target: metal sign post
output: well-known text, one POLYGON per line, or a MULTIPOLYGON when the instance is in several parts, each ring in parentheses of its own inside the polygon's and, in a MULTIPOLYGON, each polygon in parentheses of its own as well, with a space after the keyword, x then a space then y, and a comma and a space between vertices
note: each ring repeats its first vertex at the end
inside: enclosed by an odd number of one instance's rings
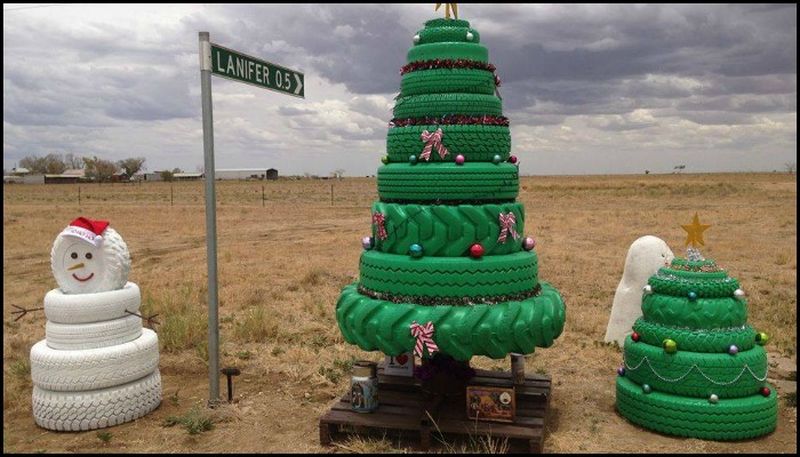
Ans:
POLYGON ((208 352, 209 374, 209 406, 215 406, 219 401, 219 340, 216 217, 215 178, 211 77, 212 73, 233 80, 284 93, 288 95, 304 98, 304 74, 212 43, 208 32, 199 32, 203 138, 205 165, 205 191, 208 275, 208 352))

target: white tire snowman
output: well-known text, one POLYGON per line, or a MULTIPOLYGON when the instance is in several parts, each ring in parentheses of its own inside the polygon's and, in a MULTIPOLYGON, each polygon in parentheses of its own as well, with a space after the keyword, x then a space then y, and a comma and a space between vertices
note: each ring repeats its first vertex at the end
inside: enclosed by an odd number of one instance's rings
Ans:
POLYGON ((121 236, 106 222, 80 217, 71 222, 56 238, 51 253, 51 268, 59 287, 46 293, 43 309, 47 318, 46 337, 31 348, 31 377, 34 385, 32 403, 35 422, 43 428, 62 431, 84 431, 116 425, 141 417, 158 407, 162 397, 159 368, 158 338, 154 331, 142 327, 141 317, 137 316, 141 298, 138 285, 127 281, 131 263, 127 246, 121 236))

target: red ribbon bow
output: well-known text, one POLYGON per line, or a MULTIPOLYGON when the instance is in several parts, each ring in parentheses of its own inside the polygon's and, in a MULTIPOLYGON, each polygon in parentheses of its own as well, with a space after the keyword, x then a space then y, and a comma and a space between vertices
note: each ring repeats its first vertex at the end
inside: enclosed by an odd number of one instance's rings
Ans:
POLYGON ((410 327, 411 333, 416 340, 414 351, 419 357, 423 357, 423 345, 427 348, 429 355, 432 355, 440 349, 433 340, 434 329, 434 325, 432 321, 430 321, 426 324, 424 326, 417 323, 417 321, 413 321, 410 327))
POLYGON ((442 143, 443 131, 439 127, 435 132, 431 133, 427 130, 423 131, 421 135, 421 140, 427 144, 423 147, 423 151, 420 155, 420 159, 423 159, 429 162, 431 152, 433 147, 436 147, 439 156, 443 159, 448 154, 448 150, 442 143))
POLYGON ((385 227, 385 216, 381 213, 376 212, 372 216, 372 223, 377 225, 377 235, 379 239, 384 240, 388 237, 385 227))
POLYGON ((516 222, 514 212, 510 212, 504 215, 503 213, 499 213, 499 220, 501 227, 500 234, 498 238, 498 243, 505 243, 507 235, 510 233, 515 240, 519 237, 519 234, 515 231, 514 226, 516 222))

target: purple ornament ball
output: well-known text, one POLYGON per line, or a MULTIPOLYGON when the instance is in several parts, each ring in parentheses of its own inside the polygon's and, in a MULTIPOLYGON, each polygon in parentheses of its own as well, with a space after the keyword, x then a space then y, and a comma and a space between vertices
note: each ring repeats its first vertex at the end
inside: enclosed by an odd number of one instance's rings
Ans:
POLYGON ((528 251, 532 250, 535 247, 536 243, 533 237, 525 237, 523 241, 523 248, 528 251))
POLYGON ((463 165, 465 161, 465 157, 462 155, 460 154, 455 157, 455 163, 458 165, 463 165))
POLYGON ((622 366, 620 366, 617 370, 617 374, 620 376, 624 376, 625 374, 625 368, 622 366))
POLYGON ((370 250, 373 246, 373 238, 370 236, 366 236, 362 238, 362 247, 366 250, 370 250))

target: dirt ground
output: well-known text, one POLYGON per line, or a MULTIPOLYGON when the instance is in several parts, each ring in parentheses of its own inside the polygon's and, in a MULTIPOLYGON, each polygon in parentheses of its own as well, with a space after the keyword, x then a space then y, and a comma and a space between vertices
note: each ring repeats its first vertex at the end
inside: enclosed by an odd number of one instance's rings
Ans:
MULTIPOLYGON (((318 439, 318 418, 346 391, 354 359, 381 360, 381 354, 364 352, 343 342, 333 310, 341 287, 357 279, 361 237, 370 233, 369 205, 377 198, 374 178, 353 178, 337 181, 219 182, 218 188, 221 366, 238 366, 243 374, 235 379, 236 403, 208 411, 206 252, 202 182, 150 183, 139 185, 82 185, 80 207, 77 185, 3 185, 3 452, 405 452, 411 449, 392 441, 353 439, 323 448, 318 439), (55 236, 76 216, 109 220, 129 245, 133 261, 130 279, 141 287, 144 314, 157 314, 164 401, 156 411, 138 420, 99 431, 60 434, 37 427, 31 413, 30 346, 44 338, 45 318, 40 310, 14 322, 13 305, 34 309, 56 284, 50 271, 49 253, 55 236), (212 428, 192 435, 188 426, 166 424, 177 418, 212 428)), ((525 232, 536 236, 540 278, 560 289, 568 306, 565 330, 552 346, 527 357, 527 371, 552 375, 553 391, 544 444, 545 452, 715 452, 797 452, 796 396, 789 395, 796 382, 797 234, 796 176, 779 173, 727 174, 521 178, 520 200, 526 208, 525 232), (777 431, 765 437, 730 444, 666 436, 635 427, 614 411, 614 381, 621 358, 620 349, 601 343, 629 244, 646 233, 659 236, 679 255, 684 255, 685 232, 681 228, 697 212, 702 223, 713 225, 704 234, 704 253, 738 278, 747 294, 750 324, 769 333, 770 378, 778 388, 780 405, 777 431)), ((510 361, 475 357, 473 366, 508 369, 510 361)))

